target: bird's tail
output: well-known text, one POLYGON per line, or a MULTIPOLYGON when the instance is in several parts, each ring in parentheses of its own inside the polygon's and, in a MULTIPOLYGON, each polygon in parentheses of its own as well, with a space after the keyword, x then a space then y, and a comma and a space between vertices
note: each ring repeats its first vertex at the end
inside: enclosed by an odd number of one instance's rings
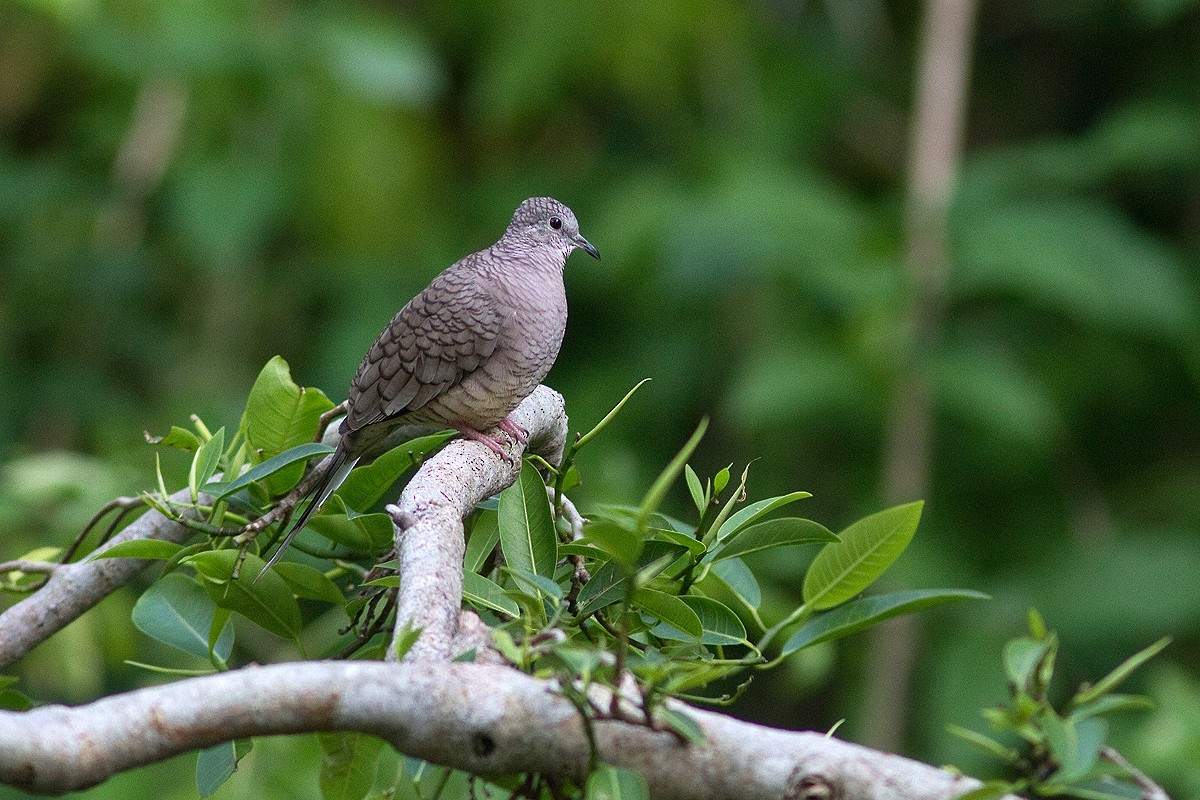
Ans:
POLYGON ((267 562, 259 577, 277 563, 296 534, 305 526, 312 515, 316 513, 332 493, 337 490, 358 462, 358 457, 349 458, 346 449, 339 446, 334 452, 321 480, 317 483, 309 494, 312 499, 285 535, 275 552, 267 562))

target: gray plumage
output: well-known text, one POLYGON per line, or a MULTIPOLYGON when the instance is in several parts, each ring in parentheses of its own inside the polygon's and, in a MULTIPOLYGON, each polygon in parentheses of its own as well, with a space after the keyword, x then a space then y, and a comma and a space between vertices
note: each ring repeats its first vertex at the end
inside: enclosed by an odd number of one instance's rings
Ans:
POLYGON ((581 235, 573 211, 555 199, 542 197, 526 199, 517 209, 503 236, 491 247, 467 256, 446 269, 400 310, 370 348, 356 372, 348 393, 348 412, 340 427, 341 439, 307 509, 302 513, 267 566, 273 565, 290 540, 337 487, 361 457, 398 425, 411 424, 451 427, 508 458, 499 443, 485 432, 498 426, 524 441, 524 432, 507 417, 550 371, 561 345, 568 313, 562 274, 568 255, 578 247, 599 260, 598 251, 581 235))

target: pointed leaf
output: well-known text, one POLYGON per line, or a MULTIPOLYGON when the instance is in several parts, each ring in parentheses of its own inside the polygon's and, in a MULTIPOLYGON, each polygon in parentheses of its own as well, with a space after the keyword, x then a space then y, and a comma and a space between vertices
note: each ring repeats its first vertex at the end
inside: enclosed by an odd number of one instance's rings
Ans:
POLYGON ((597 767, 588 778, 585 796, 590 800, 649 800, 648 786, 643 776, 633 770, 602 764, 597 767))
POLYGON ((145 436, 148 443, 155 445, 168 446, 189 452, 194 452, 201 446, 202 442, 196 434, 181 427, 172 425, 167 435, 160 437, 155 437, 146 432, 145 436))
POLYGON ((1012 685, 1024 691, 1031 691, 1036 671, 1049 651, 1055 647, 1055 641, 1051 638, 1036 640, 1024 637, 1011 640, 1004 645, 1002 655, 1007 677, 1012 685))
MULTIPOLYGON (((629 570, 614 559, 607 562, 593 572, 590 580, 584 585, 577 599, 581 618, 601 608, 624 599, 629 589, 629 570)), ((675 544, 658 540, 648 540, 633 567, 638 570, 643 570, 653 564, 667 560, 659 571, 682 557, 686 557, 687 550, 675 544)), ((654 576, 644 576, 647 581, 654 576)))
POLYGON ((281 470, 298 462, 306 462, 312 457, 332 453, 334 448, 324 444, 311 442, 291 448, 252 467, 231 481, 208 483, 200 489, 216 499, 222 499, 257 481, 263 481, 281 470))
POLYGON ((1084 704, 1095 700, 1119 686, 1131 673, 1170 644, 1171 637, 1164 637, 1125 660, 1107 675, 1089 689, 1080 692, 1074 701, 1078 704, 1084 704))
POLYGON ((706 508, 705 495, 703 486, 699 478, 690 465, 684 464, 684 471, 686 482, 694 505, 699 513, 703 514, 706 508))
MULTIPOLYGON (((679 598, 695 612, 701 623, 702 631, 700 640, 702 644, 723 645, 746 644, 745 627, 735 613, 725 605, 715 600, 698 596, 690 595, 679 598)), ((667 624, 660 624, 651 631, 661 638, 687 641, 689 637, 684 633, 667 624)))
MULTIPOLYGON (((292 379, 287 362, 281 356, 274 356, 263 368, 251 389, 239 428, 250 449, 252 461, 257 464, 296 446, 312 442, 317 431, 320 415, 335 406, 320 390, 300 387, 292 379)), ((295 463, 271 475, 266 481, 270 494, 276 496, 285 493, 298 481, 303 473, 303 464, 295 463)))
POLYGON ((489 579, 474 572, 465 572, 463 578, 463 598, 477 606, 493 610, 515 618, 520 616, 520 607, 507 594, 503 588, 489 579))
POLYGON ((703 745, 706 740, 703 728, 687 713, 680 709, 664 706, 659 708, 657 713, 659 721, 678 734, 685 740, 694 745, 703 745))
POLYGON ((678 596, 646 588, 639 588, 634 591, 631 597, 632 604, 660 620, 667 623, 698 640, 703 634, 700 619, 692 608, 678 596))
POLYGON ((752 503, 731 515, 719 528, 716 537, 718 541, 726 539, 739 530, 765 515, 778 508, 796 501, 812 497, 810 492, 798 491, 781 496, 770 498, 752 503))
POLYGON ((229 779, 236 769, 238 758, 234 741, 226 741, 203 750, 198 753, 195 771, 195 780, 198 793, 201 798, 207 798, 229 779))
POLYGON ((121 558, 130 558, 160 560, 168 560, 184 548, 181 544, 153 539, 131 539, 114 545, 91 555, 90 559, 121 558))
POLYGON ((790 637, 782 648, 781 657, 785 657, 803 648, 856 633, 890 618, 919 611, 955 600, 966 599, 989 599, 987 595, 976 591, 951 589, 945 590, 932 589, 899 592, 863 598, 849 602, 814 618, 802 626, 790 637))
POLYGON ((584 545, 591 544, 602 550, 608 555, 627 565, 632 564, 640 555, 643 545, 643 541, 636 532, 620 524, 606 520, 599 520, 585 524, 583 539, 575 543, 584 545))
POLYGON ((317 733, 322 752, 319 784, 323 800, 363 800, 374 783, 378 761, 384 745, 383 740, 366 733, 317 733))
POLYGON ((838 536, 818 523, 803 518, 785 517, 743 527, 720 542, 717 548, 703 559, 707 562, 739 557, 749 553, 776 547, 823 542, 838 542, 838 536))
POLYGON ((703 436, 708 426, 708 418, 703 418, 692 435, 683 447, 660 474, 647 492, 638 511, 638 519, 639 527, 648 524, 650 518, 657 510, 668 490, 675 480, 685 464, 695 450, 703 436))
POLYGON ((218 468, 224 448, 224 428, 221 428, 206 442, 197 450, 192 461, 189 473, 188 484, 191 491, 191 498, 193 503, 197 501, 199 488, 209 481, 218 468))
POLYGON ((239 613, 266 630, 286 638, 293 638, 299 633, 302 623, 299 607, 287 583, 273 571, 262 572, 266 562, 252 554, 246 556, 237 581, 231 578, 238 555, 235 549, 201 552, 184 560, 204 577, 207 591, 217 605, 239 613))
POLYGON ((481 511, 477 514, 467 541, 464 559, 464 568, 466 572, 480 572, 499 541, 499 531, 497 513, 493 511, 481 511))
POLYGON ((751 609, 758 609, 762 602, 762 594, 757 580, 750 568, 740 558, 733 558, 713 563, 710 573, 710 577, 719 581, 744 604, 751 609))
POLYGON ((293 593, 298 597, 345 606, 346 599, 343 593, 332 580, 321 571, 306 564, 284 561, 280 561, 272 567, 273 571, 283 578, 293 593))
POLYGON ((919 521, 923 503, 918 501, 873 514, 856 522, 840 534, 841 541, 828 544, 818 553, 806 575, 803 586, 803 595, 806 604, 815 610, 832 608, 859 594, 878 578, 905 549, 915 532, 919 521))
MULTIPOLYGON (((209 639, 215 608, 213 601, 197 582, 177 571, 162 577, 145 590, 135 605, 131 617, 135 626, 148 636, 198 658, 209 660, 209 639)), ((226 626, 216 644, 215 653, 222 663, 228 661, 233 645, 233 628, 226 626)))
POLYGON ((335 494, 328 499, 320 512, 310 519, 306 527, 337 544, 341 544, 357 552, 375 554, 386 552, 392 545, 394 538, 393 522, 386 513, 361 514, 349 511, 341 497, 335 494))
POLYGON ((508 565, 547 577, 553 577, 558 558, 557 551, 557 539, 544 482, 532 463, 524 460, 518 481, 500 493, 498 512, 501 548, 508 565))

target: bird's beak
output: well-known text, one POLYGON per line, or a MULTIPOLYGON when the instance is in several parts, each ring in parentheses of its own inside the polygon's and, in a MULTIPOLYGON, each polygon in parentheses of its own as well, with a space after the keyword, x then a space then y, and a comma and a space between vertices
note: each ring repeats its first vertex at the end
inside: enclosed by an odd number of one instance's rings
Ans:
POLYGON ((577 234, 572 239, 573 244, 586 252, 598 261, 601 259, 597 249, 581 235, 577 234))

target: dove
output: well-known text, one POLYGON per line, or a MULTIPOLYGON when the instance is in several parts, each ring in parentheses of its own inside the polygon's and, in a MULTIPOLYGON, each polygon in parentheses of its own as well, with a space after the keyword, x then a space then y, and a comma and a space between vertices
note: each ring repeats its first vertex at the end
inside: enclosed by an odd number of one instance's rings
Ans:
POLYGON ((598 250, 580 234, 577 218, 568 207, 551 197, 534 197, 521 202, 501 238, 490 247, 462 258, 437 276, 396 314, 365 355, 349 387, 346 415, 339 428, 340 439, 310 495, 312 500, 295 522, 263 571, 274 565, 293 537, 338 487, 356 464, 397 426, 415 424, 456 429, 465 438, 480 442, 507 461, 512 459, 489 431, 497 428, 525 443, 528 434, 508 416, 542 381, 556 360, 566 328, 567 308, 563 274, 567 257, 578 248, 599 260, 598 250))

